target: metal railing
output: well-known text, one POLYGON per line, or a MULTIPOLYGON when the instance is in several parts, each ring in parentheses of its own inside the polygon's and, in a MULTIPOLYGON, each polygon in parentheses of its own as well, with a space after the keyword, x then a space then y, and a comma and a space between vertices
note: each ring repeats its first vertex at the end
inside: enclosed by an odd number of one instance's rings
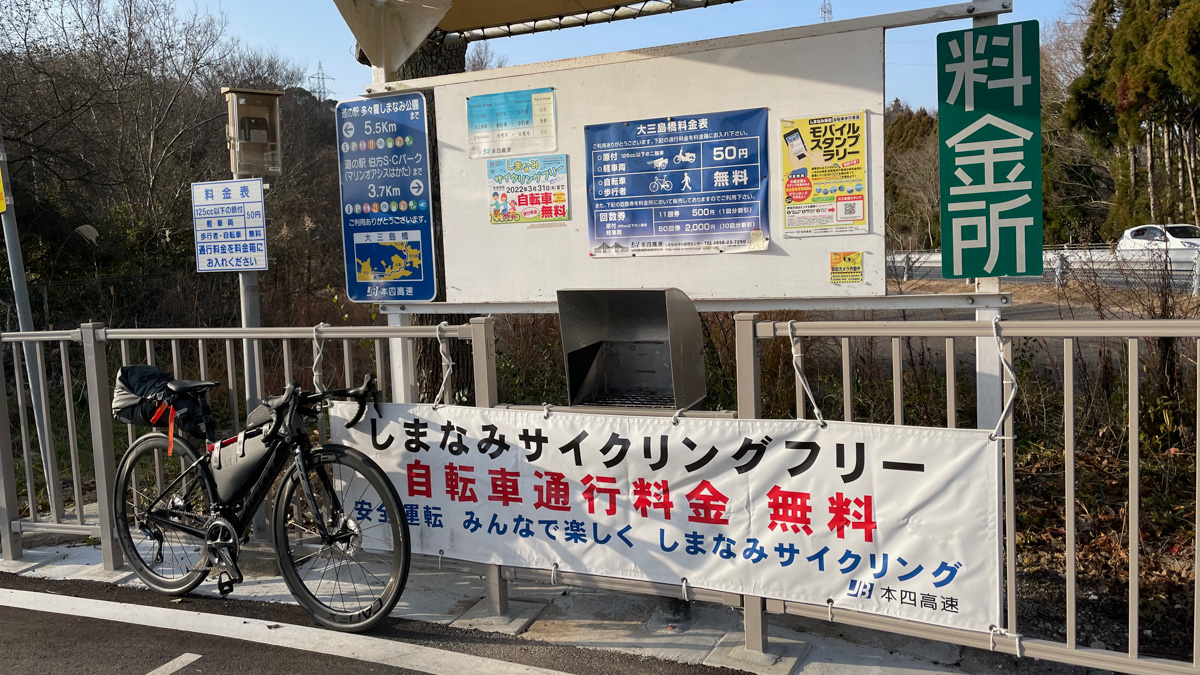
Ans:
MULTIPOLYGON (((168 363, 175 376, 204 378, 220 372, 229 380, 216 395, 235 429, 243 414, 236 384, 241 339, 251 339, 268 365, 265 390, 297 378, 315 354, 312 328, 109 330, 98 324, 86 324, 77 331, 5 334, 0 342, 12 348, 16 389, 9 387, 7 365, 0 359, 7 394, 0 410, 0 514, 5 558, 20 558, 20 531, 59 531, 100 537, 106 569, 121 566, 108 512, 116 454, 111 423, 109 383, 118 365, 135 361, 168 363), (26 406, 46 404, 55 423, 72 483, 61 495, 74 503, 58 508, 31 449, 26 406), (41 347, 35 367, 43 371, 57 349, 60 378, 51 378, 42 402, 23 399, 21 345, 30 340, 41 347), (17 454, 10 433, 14 401, 20 442, 17 454), (62 415, 46 401, 62 399, 62 415), (88 475, 95 475, 95 491, 88 489, 88 475), (26 483, 18 494, 18 478, 26 483), (14 464, 21 457, 23 473, 14 464)), ((1012 418, 1006 421, 1003 444, 1004 626, 992 635, 835 608, 661 583, 417 556, 418 561, 482 575, 492 612, 507 614, 507 581, 520 579, 712 602, 744 609, 747 649, 767 651, 766 615, 797 615, 1006 653, 1112 670, 1159 673, 1197 673, 1200 625, 1193 625, 1192 660, 1148 657, 1140 647, 1140 484, 1143 359, 1149 367, 1160 339, 1176 339, 1191 345, 1186 356, 1200 360, 1200 321, 1171 321, 1007 321, 1000 324, 1005 359, 1012 360, 1016 342, 1038 343, 1045 363, 1062 381, 1063 503, 1076 505, 1076 416, 1087 408, 1076 406, 1077 364, 1087 367, 1092 352, 1080 356, 1084 341, 1101 340, 1120 346, 1127 427, 1125 454, 1128 465, 1125 531, 1139 533, 1124 542, 1129 578, 1125 653, 1079 646, 1077 538, 1079 533, 1074 507, 1064 510, 1065 641, 1022 634, 1018 603, 1027 602, 1017 585, 1017 482, 1012 418)), ((934 356, 924 361, 945 386, 945 427, 963 426, 972 396, 962 396, 971 383, 958 379, 961 363, 973 359, 978 423, 1000 412, 985 410, 1007 396, 1011 383, 1000 378, 992 324, 981 315, 976 321, 800 322, 794 326, 806 346, 801 366, 816 368, 820 349, 828 384, 815 390, 822 403, 840 402, 844 421, 903 423, 914 411, 906 398, 905 352, 917 341, 934 356), (861 412, 856 372, 877 362, 891 391, 891 404, 861 412)), ((389 360, 385 340, 400 346, 439 335, 435 326, 323 328, 319 337, 331 341, 324 358, 331 381, 353 382, 355 372, 390 373, 393 392, 411 391, 412 369, 389 360)), ((736 314, 737 412, 690 412, 696 416, 756 418, 762 413, 762 346, 790 336, 788 323, 761 320, 758 314, 736 314)), ((493 319, 485 318, 441 331, 444 337, 471 341, 476 406, 498 407, 493 319)), ((554 411, 647 415, 661 412, 558 407, 554 411)), ((797 380, 794 415, 803 419, 810 404, 797 380)), ((1196 371, 1191 391, 1200 391, 1200 367, 1196 371)), ((1193 606, 1193 624, 1200 624, 1200 612, 1193 606)), ((1197 403, 1195 426, 1200 430, 1200 407, 1197 403)), ((1195 514, 1195 502, 1181 507, 1195 514)), ((921 406, 942 405, 923 398, 921 406)))
MULTIPOLYGON (((1150 251, 1118 251, 1106 246, 1077 246, 1043 250, 1043 272, 1040 276, 1006 277, 1006 281, 1014 283, 1047 283, 1061 288, 1075 279, 1087 282, 1096 282, 1116 287, 1155 288, 1162 286, 1178 292, 1189 292, 1195 297, 1200 295, 1200 249, 1181 249, 1150 251)), ((886 272, 888 278, 909 281, 942 279, 942 253, 938 251, 898 251, 887 255, 886 272)))

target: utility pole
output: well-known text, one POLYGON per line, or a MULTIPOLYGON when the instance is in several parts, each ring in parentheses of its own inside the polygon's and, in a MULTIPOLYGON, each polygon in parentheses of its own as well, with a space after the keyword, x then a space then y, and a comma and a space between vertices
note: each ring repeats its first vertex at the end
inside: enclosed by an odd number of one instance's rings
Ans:
MULTIPOLYGON (((28 377, 32 405, 50 506, 56 519, 62 516, 62 500, 60 491, 58 465, 48 425, 44 384, 41 380, 41 370, 37 365, 37 349, 35 343, 23 340, 24 368, 28 377)), ((0 198, 5 207, 0 215, 9 267, 17 310, 19 327, 22 332, 34 331, 34 327, 14 209, 11 198, 0 198)), ((12 195, 6 154, 2 134, 0 134, 0 188, 7 197, 12 195)), ((19 370, 15 369, 16 387, 21 387, 19 370)), ((29 486, 30 494, 34 493, 33 486, 29 486)), ((31 503, 31 509, 36 509, 36 505, 31 503)))

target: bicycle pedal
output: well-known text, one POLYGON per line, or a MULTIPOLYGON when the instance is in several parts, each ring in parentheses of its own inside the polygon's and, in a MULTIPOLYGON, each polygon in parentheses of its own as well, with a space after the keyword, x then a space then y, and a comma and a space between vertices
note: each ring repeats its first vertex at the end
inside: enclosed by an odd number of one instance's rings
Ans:
POLYGON ((235 583, 230 575, 226 572, 221 572, 218 577, 217 582, 219 595, 223 597, 231 593, 233 590, 235 583))

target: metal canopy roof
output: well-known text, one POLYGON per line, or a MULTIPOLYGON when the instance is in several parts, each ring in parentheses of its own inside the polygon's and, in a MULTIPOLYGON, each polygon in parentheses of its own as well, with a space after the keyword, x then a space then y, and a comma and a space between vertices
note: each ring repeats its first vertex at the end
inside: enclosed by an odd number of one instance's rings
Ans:
POLYGON ((333 0, 370 62, 382 68, 389 74, 396 72, 406 59, 428 38, 445 41, 463 40, 470 41, 573 27, 731 3, 739 0, 559 0, 333 0))
POLYGON ((454 0, 452 8, 438 24, 437 31, 444 35, 461 35, 464 39, 471 40, 600 23, 734 2, 738 0, 645 0, 617 2, 610 0, 454 0))

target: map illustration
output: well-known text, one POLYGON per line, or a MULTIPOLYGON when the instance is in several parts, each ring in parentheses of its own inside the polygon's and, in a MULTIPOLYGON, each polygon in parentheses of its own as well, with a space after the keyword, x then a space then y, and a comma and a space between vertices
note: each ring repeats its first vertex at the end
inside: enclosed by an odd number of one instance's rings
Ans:
POLYGON ((357 241, 363 235, 355 236, 354 251, 358 281, 368 282, 406 280, 418 280, 422 278, 421 269, 421 241, 401 240, 399 235, 390 240, 389 235, 396 235, 400 233, 377 233, 363 238, 375 241, 357 241))

